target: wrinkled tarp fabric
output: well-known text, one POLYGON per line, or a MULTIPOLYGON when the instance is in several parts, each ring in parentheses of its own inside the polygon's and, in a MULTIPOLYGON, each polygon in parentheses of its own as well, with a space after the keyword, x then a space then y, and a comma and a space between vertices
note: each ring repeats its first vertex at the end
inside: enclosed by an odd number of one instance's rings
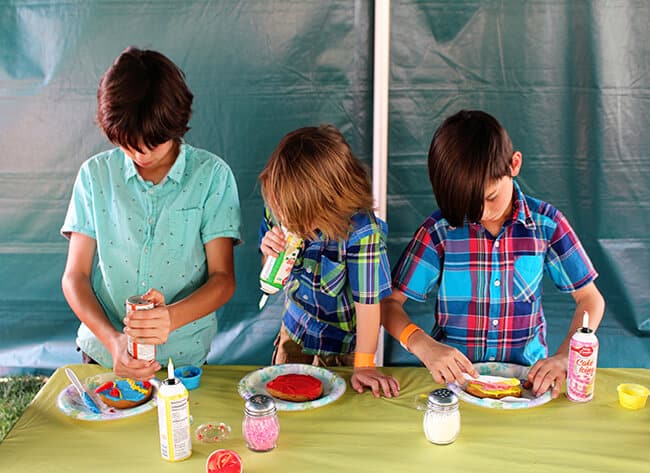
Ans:
MULTIPOLYGON (((65 303, 59 287, 68 245, 58 234, 78 167, 88 157, 111 146, 94 123, 97 84, 102 73, 128 44, 162 51, 183 69, 196 100, 187 140, 226 159, 237 178, 242 206, 244 244, 236 249, 237 292, 221 315, 208 362, 223 364, 267 364, 270 360, 273 339, 280 324, 281 301, 275 296, 261 313, 257 311, 259 259, 255 236, 263 205, 255 178, 281 137, 294 128, 328 122, 340 128, 360 158, 370 165, 372 140, 372 1, 190 1, 147 2, 15 0, 0 5, 0 311, 0 372, 45 369, 80 361, 73 345, 78 322, 65 303)), ((426 155, 432 133, 446 116, 462 108, 482 108, 498 117, 525 158, 520 183, 525 192, 553 203, 569 217, 601 275, 597 282, 609 305, 601 330, 600 366, 650 367, 650 241, 647 215, 650 208, 650 139, 645 131, 650 123, 648 56, 650 7, 645 1, 595 2, 393 1, 391 9, 391 63, 388 200, 389 254, 394 262, 413 232, 435 205, 426 174, 426 155)), ((544 302, 551 351, 564 337, 574 303, 547 283, 544 302)), ((417 361, 388 339, 386 364, 417 361)), ((417 322, 430 328, 432 303, 408 305, 417 322)))

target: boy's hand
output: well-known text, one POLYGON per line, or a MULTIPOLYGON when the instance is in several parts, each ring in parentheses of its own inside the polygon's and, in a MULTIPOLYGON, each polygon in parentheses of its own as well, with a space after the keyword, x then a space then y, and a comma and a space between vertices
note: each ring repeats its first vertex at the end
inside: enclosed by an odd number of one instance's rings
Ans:
POLYGON ((161 292, 154 288, 150 288, 146 293, 141 296, 143 299, 154 303, 154 307, 155 306, 165 305, 165 300, 164 296, 161 292))
POLYGON ((137 360, 129 355, 127 349, 127 337, 123 334, 119 334, 114 341, 110 351, 113 359, 113 371, 118 376, 132 378, 141 381, 150 380, 161 367, 157 361, 137 360))
POLYGON ((134 338, 137 343, 141 344, 158 345, 166 343, 171 329, 171 317, 167 306, 163 305, 149 310, 136 311, 130 312, 124 320, 125 327, 124 333, 134 338))
POLYGON ((438 342, 423 332, 416 332, 409 339, 409 349, 425 366, 429 371, 436 383, 443 384, 450 382, 454 382, 460 385, 465 383, 466 379, 462 373, 466 373, 473 377, 478 377, 479 373, 476 371, 471 362, 465 355, 455 348, 438 342))
POLYGON ((137 343, 157 345, 166 343, 171 329, 171 316, 165 302, 164 295, 157 290, 152 288, 148 291, 142 297, 147 300, 153 302, 155 306, 153 309, 128 312, 124 320, 125 327, 123 332, 135 339, 137 343))
POLYGON ((264 236, 261 241, 260 250, 265 257, 271 256, 276 257, 279 253, 285 249, 286 243, 285 235, 279 226, 273 226, 264 236))
POLYGON ((365 367, 363 368, 355 368, 351 380, 352 389, 360 393, 364 392, 364 387, 369 387, 373 394, 378 399, 382 391, 386 398, 398 397, 400 388, 399 383, 394 377, 385 375, 373 367, 365 367))
POLYGON ((535 396, 540 396, 550 388, 553 400, 558 397, 566 378, 567 356, 556 354, 556 355, 537 361, 530 370, 528 376, 528 380, 533 384, 532 391, 535 396))

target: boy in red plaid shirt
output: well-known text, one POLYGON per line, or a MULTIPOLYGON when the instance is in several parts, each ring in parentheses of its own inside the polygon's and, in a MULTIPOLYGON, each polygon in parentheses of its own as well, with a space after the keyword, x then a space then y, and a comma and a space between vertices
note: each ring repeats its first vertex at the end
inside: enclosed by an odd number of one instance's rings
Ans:
POLYGON ((462 111, 446 119, 434 135, 428 155, 429 175, 439 209, 429 216, 416 232, 393 271, 393 294, 382 301, 382 322, 387 331, 423 362, 436 382, 466 382, 463 373, 478 376, 472 362, 499 361, 531 366, 528 377, 536 396, 552 388, 552 396, 557 397, 565 380, 570 337, 580 325, 585 311, 590 314, 590 328, 596 329, 602 319, 605 303, 594 282, 598 275, 575 233, 562 213, 551 205, 523 194, 514 178, 520 173, 523 159, 522 154, 514 150, 508 134, 494 117, 480 111, 462 111), (549 357, 546 341, 546 324, 542 307, 542 276, 545 271, 560 291, 570 293, 577 304, 567 335, 556 353, 549 357), (436 326, 430 337, 412 323, 403 306, 407 298, 422 302, 437 285, 436 326))

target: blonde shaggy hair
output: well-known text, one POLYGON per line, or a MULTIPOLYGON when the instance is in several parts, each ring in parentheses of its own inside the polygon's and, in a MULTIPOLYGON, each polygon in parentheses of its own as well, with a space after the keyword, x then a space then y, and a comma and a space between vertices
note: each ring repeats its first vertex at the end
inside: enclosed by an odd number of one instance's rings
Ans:
POLYGON ((304 127, 289 133, 283 137, 259 176, 263 198, 273 214, 285 228, 303 238, 315 239, 319 230, 324 239, 336 240, 348 238, 352 216, 359 211, 373 212, 372 190, 367 169, 354 155, 343 135, 333 125, 322 125, 318 127, 304 127))

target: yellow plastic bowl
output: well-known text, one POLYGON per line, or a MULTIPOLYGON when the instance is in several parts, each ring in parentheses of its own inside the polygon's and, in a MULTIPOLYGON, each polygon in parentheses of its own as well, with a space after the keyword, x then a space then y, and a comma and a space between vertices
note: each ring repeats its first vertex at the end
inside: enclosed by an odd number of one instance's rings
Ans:
POLYGON ((618 385, 617 390, 618 391, 619 403, 624 407, 628 409, 639 409, 645 407, 649 392, 648 388, 638 384, 630 384, 627 383, 618 385))

